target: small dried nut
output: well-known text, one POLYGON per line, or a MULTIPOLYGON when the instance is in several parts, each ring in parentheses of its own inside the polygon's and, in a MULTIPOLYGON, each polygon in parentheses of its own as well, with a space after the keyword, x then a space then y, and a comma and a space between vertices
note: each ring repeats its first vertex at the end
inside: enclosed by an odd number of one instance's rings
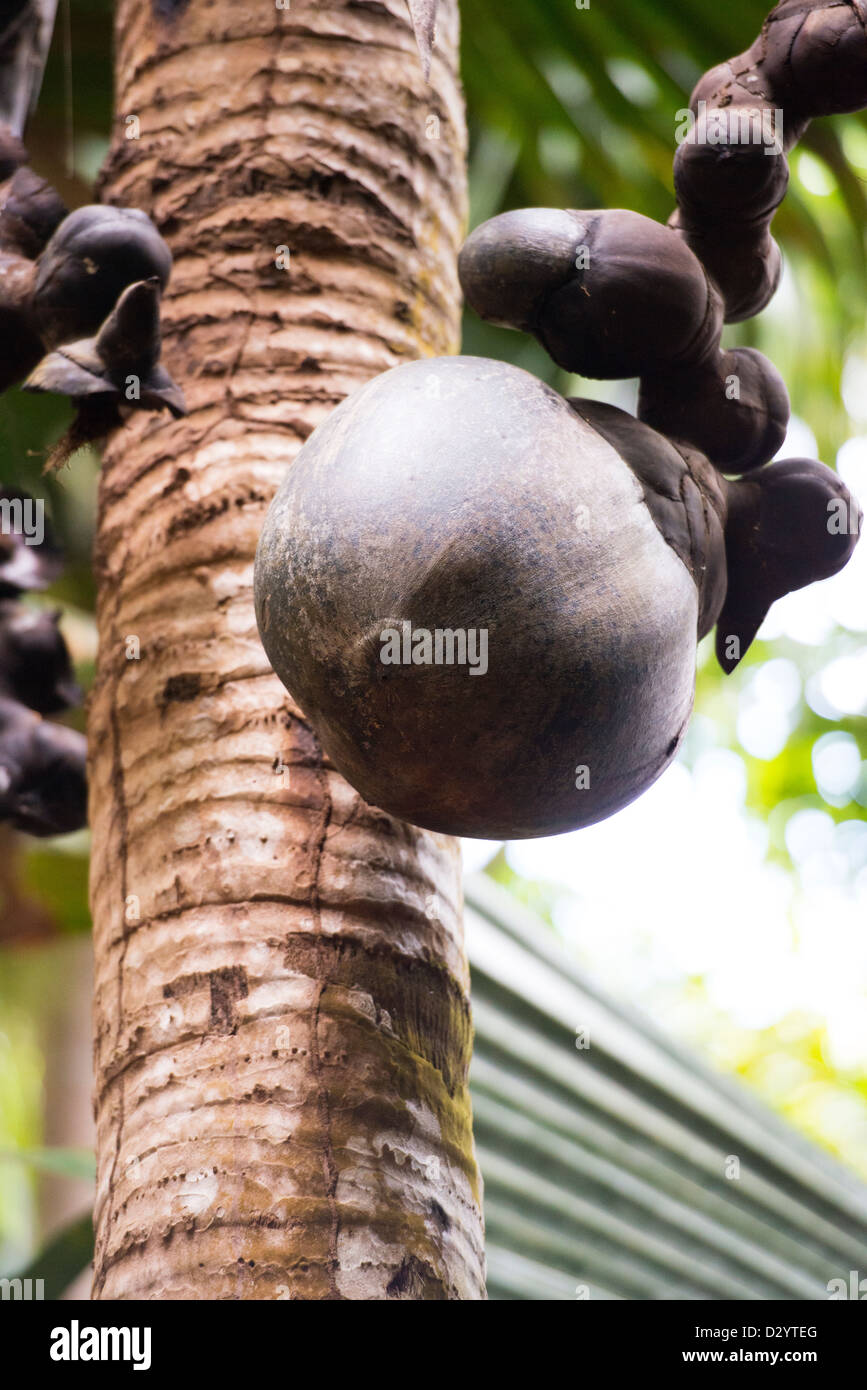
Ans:
POLYGON ((860 508, 836 473, 818 460, 790 459, 775 462, 743 479, 727 484, 728 512, 726 543, 729 580, 726 601, 717 625, 716 644, 717 657, 726 673, 734 669, 752 642, 772 603, 787 593, 838 573, 850 559, 860 534, 862 519, 860 508))
POLYGON ((94 335, 115 306, 123 290, 132 283, 154 277, 164 289, 171 272, 171 252, 147 215, 137 210, 94 205, 77 209, 60 224, 39 259, 34 298, 37 321, 47 347, 94 335))
POLYGON ((0 697, 0 818, 23 832, 38 836, 52 836, 81 829, 87 822, 86 741, 83 735, 67 727, 48 722, 16 702, 0 697))
POLYGON ((34 611, 9 600, 0 602, 0 695, 17 701, 42 714, 58 713, 80 702, 83 693, 75 681, 68 649, 58 626, 61 614, 60 610, 49 612, 34 611))

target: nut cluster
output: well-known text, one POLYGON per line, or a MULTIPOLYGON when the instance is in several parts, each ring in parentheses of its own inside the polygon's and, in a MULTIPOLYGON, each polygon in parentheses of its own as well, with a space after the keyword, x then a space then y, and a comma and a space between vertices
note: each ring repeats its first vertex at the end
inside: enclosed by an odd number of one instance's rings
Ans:
MULTIPOLYGON (((82 734, 42 717, 60 713, 80 701, 81 692, 75 683, 69 653, 58 627, 60 612, 34 611, 20 602, 23 592, 45 588, 58 576, 62 559, 49 534, 39 546, 30 546, 19 531, 0 534, 0 821, 7 821, 18 829, 41 837, 78 830, 86 823, 86 741, 82 734)), ((5 488, 0 497, 6 504, 28 501, 22 494, 5 488)))
POLYGON ((121 423, 126 409, 168 409, 176 416, 186 413, 182 393, 159 363, 160 349, 159 303, 171 271, 170 250, 144 212, 95 204, 68 213, 57 193, 28 167, 26 149, 8 129, 0 126, 0 329, 0 392, 22 381, 26 390, 62 392, 75 400, 79 415, 52 460, 61 463, 71 451, 121 423))
POLYGON ((699 81, 689 101, 695 124, 675 155, 674 174, 678 208, 671 221, 714 278, 724 298, 726 322, 737 322, 754 316, 768 304, 778 285, 781 268, 780 250, 770 234, 770 223, 786 191, 789 174, 786 155, 803 135, 812 117, 857 111, 867 106, 867 10, 861 0, 782 0, 765 20, 760 35, 746 52, 709 70, 699 81))
MULTIPOLYGON (((716 603, 704 592, 701 611, 717 620, 717 655, 728 672, 744 654, 771 603, 786 592, 832 574, 845 565, 859 536, 861 512, 836 475, 814 459, 769 463, 784 443, 790 410, 786 386, 770 361, 752 348, 721 349, 723 323, 751 317, 766 305, 778 284, 781 258, 768 228, 789 180, 786 154, 814 115, 855 110, 867 104, 867 11, 859 4, 783 0, 766 20, 760 36, 747 52, 703 76, 691 98, 692 125, 674 160, 678 209, 667 227, 627 210, 572 211, 528 209, 503 214, 475 229, 460 254, 460 277, 468 301, 484 319, 532 333, 563 369, 596 379, 640 377, 638 419, 674 444, 681 460, 648 504, 671 544, 670 509, 662 525, 659 499, 671 492, 685 462, 724 524, 726 582, 716 603), (722 477, 717 488, 706 485, 705 459, 723 474, 746 474, 740 482, 722 477)), ((632 442, 632 468, 638 476, 649 446, 631 424, 617 426, 621 452, 632 442)), ((711 553, 693 572, 700 589, 723 561, 711 553)))
MULTIPOLYGON (((48 461, 61 464, 76 448, 98 438, 122 422, 127 409, 168 410, 177 417, 185 414, 184 396, 160 363, 160 299, 171 272, 170 250, 145 213, 125 208, 86 206, 69 213, 55 190, 28 167, 26 150, 16 135, 0 124, 0 393, 21 382, 27 390, 66 393, 77 405, 76 419, 48 461)), ((44 836, 79 830, 86 822, 86 741, 80 733, 42 717, 61 712, 81 700, 59 625, 60 612, 33 611, 19 601, 23 592, 48 586, 60 571, 60 555, 50 538, 31 546, 23 535, 9 528, 0 537, 0 819, 27 833, 44 836)), ((0 493, 8 508, 31 500, 9 490, 0 493)))
POLYGON ((791 407, 783 380, 768 359, 751 348, 720 349, 725 307, 718 286, 684 240, 671 229, 637 213, 620 209, 587 212, 529 209, 502 214, 472 232, 460 254, 460 277, 468 301, 484 319, 533 333, 560 368, 594 379, 642 378, 638 417, 660 431, 700 449, 724 472, 745 472, 768 462, 784 442, 791 407))

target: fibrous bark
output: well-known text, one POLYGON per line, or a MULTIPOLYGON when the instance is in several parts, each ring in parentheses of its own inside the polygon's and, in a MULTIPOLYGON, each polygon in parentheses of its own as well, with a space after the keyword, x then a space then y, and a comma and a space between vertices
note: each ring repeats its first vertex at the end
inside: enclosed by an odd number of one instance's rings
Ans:
POLYGON ((403 359, 456 350, 459 300, 455 263, 464 217, 464 126, 456 75, 457 4, 442 3, 429 86, 424 79, 405 4, 293 3, 291 10, 233 0, 148 5, 120 0, 117 13, 117 131, 103 190, 107 200, 148 210, 172 248, 176 264, 162 311, 166 362, 186 393, 189 418, 138 417, 112 440, 102 471, 97 558, 100 659, 90 714, 98 1150, 96 1298, 476 1299, 483 1291, 480 1208, 467 1087, 470 1034, 467 969, 461 940, 458 853, 453 841, 406 826, 367 806, 323 759, 314 734, 269 669, 256 633, 251 592, 253 554, 267 503, 310 429, 354 386, 403 359))

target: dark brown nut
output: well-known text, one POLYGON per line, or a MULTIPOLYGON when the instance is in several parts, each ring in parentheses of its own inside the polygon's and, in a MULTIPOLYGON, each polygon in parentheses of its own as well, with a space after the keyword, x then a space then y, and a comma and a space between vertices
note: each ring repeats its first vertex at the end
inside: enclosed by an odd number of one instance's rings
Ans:
MULTIPOLYGON (((678 146, 674 161, 674 183, 683 225, 710 218, 719 218, 727 226, 733 221, 732 210, 736 210, 736 222, 770 220, 786 193, 789 177, 788 161, 782 149, 766 144, 726 139, 713 144, 702 143, 689 137, 678 146)), ((735 120, 730 107, 719 113, 725 117, 724 125, 734 133, 735 120)), ((693 134, 700 134, 700 126, 695 126, 693 134)))
POLYGON ((42 837, 68 833, 83 828, 87 821, 86 741, 83 735, 71 729, 46 721, 16 702, 0 698, 0 821, 6 821, 23 832, 42 837))
POLYGON ((549 296, 575 276, 579 250, 586 243, 587 225, 582 214, 557 209, 533 208, 503 213, 475 228, 460 251, 459 272, 464 295, 477 314, 487 321, 528 332, 535 332, 539 315, 549 296))
POLYGON ((12 177, 16 170, 27 163, 28 153, 21 140, 5 123, 0 122, 0 183, 12 177))
POLYGON ((702 486, 675 449, 625 413, 567 401, 530 375, 500 362, 461 357, 416 361, 384 373, 353 394, 316 430, 297 457, 268 514, 255 563, 255 595, 260 634, 274 669, 291 690, 336 766, 368 801, 397 816, 440 831, 493 838, 555 833, 602 819, 641 794, 673 758, 691 712, 700 599, 696 575, 687 560, 691 525, 714 576, 706 619, 721 601, 718 566, 725 566, 721 528, 705 530, 702 486), (405 661, 404 635, 421 634, 415 654, 405 661), (646 454, 640 478, 629 463, 646 454), (676 525, 667 507, 683 512, 676 525))
POLYGON ((693 221, 686 230, 680 228, 680 213, 674 213, 669 225, 681 233, 716 285, 724 291, 725 321, 731 323, 744 321, 756 315, 766 307, 778 288, 782 271, 782 258, 778 245, 766 228, 749 226, 720 228, 711 218, 707 222, 693 221))
POLYGON ((154 277, 164 289, 171 272, 171 252, 147 215, 135 209, 96 206, 78 208, 60 224, 38 261, 34 301, 37 318, 46 346, 51 347, 94 335, 115 306, 123 290, 132 283, 154 277))
POLYGON ((459 269, 467 300, 482 316, 507 325, 530 329, 561 368, 593 378, 623 378, 687 361, 699 361, 716 349, 722 326, 722 306, 719 293, 681 238, 652 220, 626 210, 556 213, 550 209, 503 214, 473 232, 461 254, 459 269), (546 244, 545 232, 553 228, 555 240, 546 244))
POLYGON ((782 0, 765 20, 760 35, 746 52, 713 68, 699 80, 689 104, 697 123, 675 158, 675 185, 679 208, 672 221, 719 285, 725 301, 727 322, 738 322, 759 312, 771 298, 779 281, 780 257, 769 231, 770 221, 786 190, 786 154, 804 134, 811 117, 858 110, 867 105, 867 10, 863 0, 811 4, 801 0, 782 0), (726 140, 707 140, 708 127, 717 132, 721 125, 729 133, 726 140), (749 120, 750 112, 759 117, 764 133, 757 139, 749 120))
POLYGON ((726 601, 717 625, 716 644, 717 656, 725 672, 733 670, 748 649, 773 602, 789 592, 838 573, 850 559, 860 534, 863 514, 838 475, 822 463, 809 459, 790 459, 776 462, 747 477, 727 484, 728 512, 726 543, 729 581, 726 601))
POLYGON ((858 111, 867 106, 867 16, 862 0, 807 5, 801 0, 786 0, 770 14, 763 30, 763 65, 772 86, 775 100, 798 114, 808 117, 858 111))
POLYGON ((36 269, 33 262, 19 255, 0 252, 0 394, 20 382, 38 361, 44 350, 32 312, 32 298, 36 269))
POLYGON ((743 473, 768 463, 784 444, 790 413, 790 403, 784 381, 771 362, 753 348, 736 348, 716 355, 699 366, 642 377, 638 408, 639 418, 654 429, 677 441, 685 441, 700 450, 724 473, 743 473))
POLYGON ((7 189, 0 208, 0 249, 35 259, 47 244, 52 234, 67 215, 67 209, 53 187, 28 168, 21 168, 16 172, 7 189))
POLYGON ((15 700, 42 714, 57 713, 81 702, 82 693, 75 681, 68 649, 58 626, 62 612, 38 612, 8 600, 0 602, 0 696, 15 700))
POLYGON ((674 174, 678 208, 669 223, 680 232, 716 282, 724 297, 726 322, 742 321, 763 309, 778 286, 782 261, 768 228, 788 185, 788 165, 783 147, 783 120, 773 108, 747 100, 707 108, 704 98, 699 99, 699 118, 675 154, 674 174))
POLYGON ((697 634, 700 639, 713 628, 724 603, 727 583, 724 537, 727 509, 725 483, 709 460, 698 451, 674 442, 615 406, 596 401, 572 398, 568 404, 617 450, 641 485, 646 505, 660 533, 688 569, 697 587, 699 602, 697 634))

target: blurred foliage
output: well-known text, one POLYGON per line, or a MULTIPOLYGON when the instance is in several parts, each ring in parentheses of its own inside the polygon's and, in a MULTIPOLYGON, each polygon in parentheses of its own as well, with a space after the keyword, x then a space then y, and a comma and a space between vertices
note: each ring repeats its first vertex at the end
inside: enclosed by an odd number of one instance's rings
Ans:
POLYGON ((46 1243, 26 1266, 16 1271, 14 1276, 22 1279, 43 1280, 43 1297, 47 1300, 58 1300, 73 1282, 93 1260, 94 1234, 91 1212, 87 1212, 69 1223, 46 1243))
MULTIPOLYGON (((29 1150, 37 1146, 41 1135, 41 1093, 43 1062, 37 1015, 32 988, 32 974, 27 964, 10 951, 4 951, 0 960, 0 1154, 29 1150)), ((7 1162, 0 1164, 0 1276, 19 1263, 24 1253, 31 1249, 35 1232, 33 1203, 35 1187, 32 1168, 27 1164, 7 1162)))
POLYGON ((501 847, 485 867, 485 872, 497 882, 507 889, 530 911, 534 913, 544 921, 553 926, 557 906, 562 890, 558 885, 545 880, 534 879, 516 874, 509 864, 505 847, 501 847))
POLYGON ((40 1172, 61 1176, 91 1181, 95 1176, 95 1158, 93 1152, 87 1149, 65 1148, 23 1148, 0 1150, 0 1163, 13 1163, 22 1164, 40 1172))

